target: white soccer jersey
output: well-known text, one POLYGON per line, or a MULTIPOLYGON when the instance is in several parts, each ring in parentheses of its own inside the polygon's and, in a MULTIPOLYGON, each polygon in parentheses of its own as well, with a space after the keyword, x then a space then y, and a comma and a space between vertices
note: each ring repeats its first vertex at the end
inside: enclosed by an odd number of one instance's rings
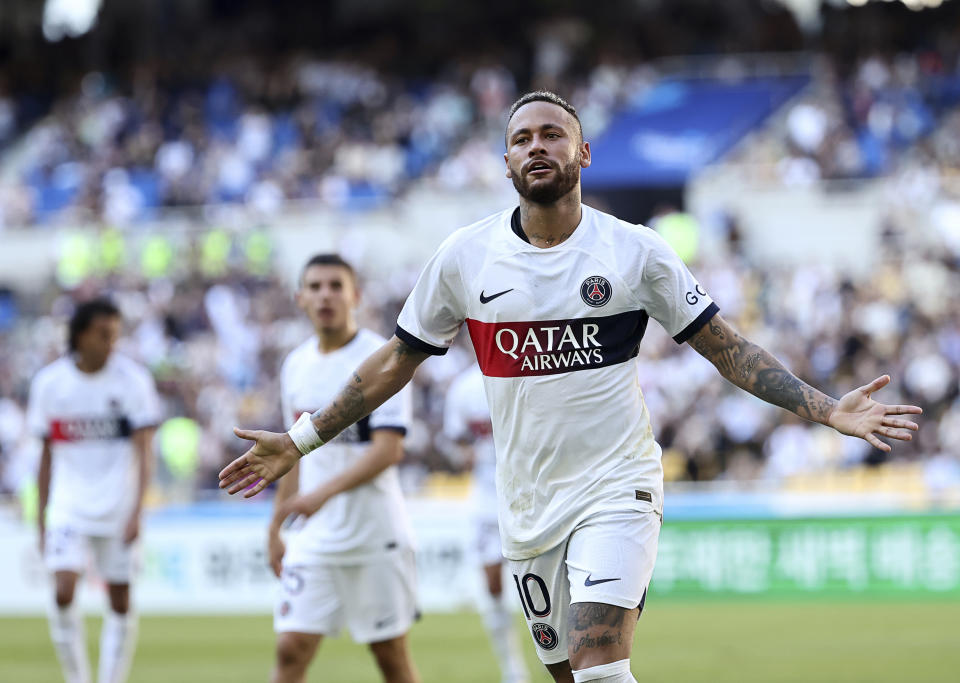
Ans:
POLYGON ((562 542, 581 519, 601 510, 662 510, 662 471, 660 455, 637 379, 636 356, 649 316, 655 319, 681 344, 715 314, 717 307, 670 247, 653 231, 583 206, 581 223, 570 238, 555 247, 538 249, 521 237, 518 209, 497 214, 451 234, 424 268, 398 319, 397 336, 426 353, 444 354, 465 321, 483 374, 493 422, 497 456, 497 484, 504 555, 511 560, 537 556, 562 542))
POLYGON ((496 451, 492 431, 491 416, 486 397, 483 376, 478 366, 473 365, 456 377, 448 389, 444 407, 443 429, 446 436, 457 441, 467 439, 471 442, 475 460, 473 470, 473 500, 476 516, 487 519, 497 520, 496 475, 496 451))
MULTIPOLYGON (((398 547, 412 546, 412 533, 406 513, 396 467, 389 467, 369 482, 334 496, 291 535, 285 559, 286 563, 321 563, 336 564, 353 563, 398 547)), ((312 412, 329 404, 349 381, 352 371, 387 341, 371 331, 361 329, 347 345, 328 353, 320 352, 317 337, 312 337, 293 350, 284 361, 281 373, 281 389, 284 418, 291 426, 302 412, 312 412)), ((318 449, 300 459, 299 492, 310 491, 339 474, 355 462, 370 445, 372 430, 389 429, 405 433, 410 420, 411 408, 409 390, 404 389, 370 414, 318 449)))
POLYGON ((32 381, 28 410, 28 425, 33 435, 51 440, 52 467, 47 519, 49 526, 69 526, 84 534, 106 536, 122 533, 136 502, 138 468, 130 434, 136 429, 156 425, 160 418, 159 402, 152 377, 147 370, 127 357, 113 353, 104 368, 95 373, 80 372, 72 358, 64 357, 43 368, 32 381))

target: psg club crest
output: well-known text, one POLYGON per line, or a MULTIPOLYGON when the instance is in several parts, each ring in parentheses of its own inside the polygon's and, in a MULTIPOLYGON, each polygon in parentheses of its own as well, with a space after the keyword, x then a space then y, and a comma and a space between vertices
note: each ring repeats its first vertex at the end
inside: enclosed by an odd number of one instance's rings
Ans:
POLYGON ((612 295, 612 288, 609 281, 605 278, 601 276, 590 276, 581 285, 580 292, 582 300, 588 305, 596 308, 605 305, 610 299, 612 295))
POLYGON ((532 624, 531 628, 534 639, 538 646, 545 650, 550 650, 555 649, 559 641, 557 633, 550 625, 540 622, 532 624))

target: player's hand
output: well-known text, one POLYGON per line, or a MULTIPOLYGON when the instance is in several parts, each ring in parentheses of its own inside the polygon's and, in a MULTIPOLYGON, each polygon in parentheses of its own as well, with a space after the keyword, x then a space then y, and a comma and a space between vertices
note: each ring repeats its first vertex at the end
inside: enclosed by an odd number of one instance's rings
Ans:
POLYGON ((841 433, 862 438, 879 450, 889 453, 892 449, 890 445, 880 440, 879 436, 905 441, 912 440, 912 432, 918 430, 918 425, 911 421, 893 416, 908 414, 921 414, 923 410, 919 406, 903 405, 885 405, 871 399, 871 394, 885 386, 891 381, 889 375, 883 375, 870 383, 848 393, 841 398, 828 417, 827 424, 841 433))
POLYGON ((219 475, 221 489, 226 488, 231 495, 245 489, 244 497, 248 498, 262 491, 270 483, 277 480, 291 469, 302 455, 288 434, 257 430, 244 430, 234 427, 234 432, 238 437, 255 442, 251 448, 224 468, 219 475))
POLYGON ((276 576, 280 578, 282 571, 282 560, 285 553, 285 545, 280 535, 278 530, 271 528, 268 537, 268 559, 270 567, 276 576))
POLYGON ((140 526, 139 514, 134 514, 129 519, 125 527, 123 537, 123 542, 129 545, 139 537, 140 526))
POLYGON ((281 504, 279 510, 284 519, 291 515, 301 515, 308 517, 320 510, 330 497, 323 487, 321 487, 313 491, 304 494, 292 496, 281 504))

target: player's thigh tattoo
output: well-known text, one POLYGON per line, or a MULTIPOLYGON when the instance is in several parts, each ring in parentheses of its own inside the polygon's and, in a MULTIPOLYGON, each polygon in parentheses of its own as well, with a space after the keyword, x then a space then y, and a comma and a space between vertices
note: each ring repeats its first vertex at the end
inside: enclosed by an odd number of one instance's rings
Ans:
POLYGON ((601 648, 612 646, 620 646, 629 641, 631 635, 625 626, 632 623, 625 619, 625 615, 632 610, 601 603, 571 603, 570 608, 568 643, 570 655, 575 655, 584 649, 601 648))

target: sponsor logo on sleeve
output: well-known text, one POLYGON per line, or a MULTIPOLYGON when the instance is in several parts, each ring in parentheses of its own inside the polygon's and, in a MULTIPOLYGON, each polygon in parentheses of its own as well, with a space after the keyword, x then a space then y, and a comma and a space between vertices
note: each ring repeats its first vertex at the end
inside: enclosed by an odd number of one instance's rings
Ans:
POLYGON ((705 291, 698 282, 694 289, 696 293, 694 291, 690 291, 686 292, 685 296, 685 300, 691 305, 696 305, 699 301, 701 296, 705 296, 707 295, 705 291))

